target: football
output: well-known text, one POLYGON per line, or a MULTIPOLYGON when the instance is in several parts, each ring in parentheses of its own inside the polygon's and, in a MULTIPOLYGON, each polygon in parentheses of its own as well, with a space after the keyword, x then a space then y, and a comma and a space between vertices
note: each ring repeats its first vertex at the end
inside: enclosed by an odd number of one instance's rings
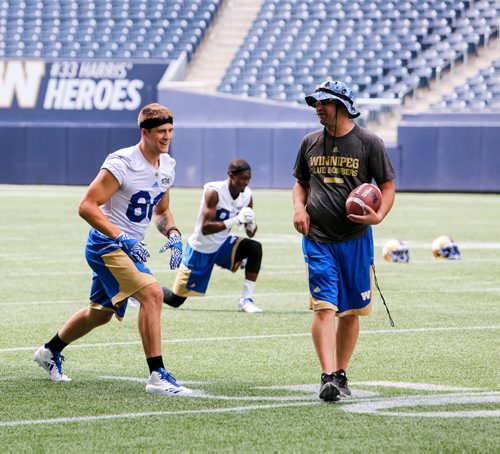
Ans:
POLYGON ((381 205, 382 195, 380 190, 375 184, 365 183, 352 190, 347 199, 345 207, 346 207, 347 214, 362 215, 368 214, 365 208, 368 205, 376 212, 381 205))

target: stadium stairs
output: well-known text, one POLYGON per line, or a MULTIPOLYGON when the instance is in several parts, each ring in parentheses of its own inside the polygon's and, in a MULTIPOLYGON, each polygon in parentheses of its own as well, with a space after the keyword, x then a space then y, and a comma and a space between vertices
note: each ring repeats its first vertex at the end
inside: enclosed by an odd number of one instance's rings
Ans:
MULTIPOLYGON (((190 63, 185 81, 194 83, 193 88, 198 88, 207 93, 214 93, 231 63, 251 29, 253 21, 258 17, 260 8, 266 2, 263 0, 227 0, 222 3, 216 18, 190 63)), ((374 130, 388 143, 397 143, 397 123, 403 114, 424 112, 432 108, 432 104, 437 102, 445 95, 452 92, 455 87, 463 85, 468 77, 483 68, 489 66, 498 55, 500 47, 498 37, 492 37, 486 44, 477 46, 474 52, 468 54, 464 59, 452 63, 450 67, 428 79, 428 83, 416 88, 411 96, 405 97, 403 105, 392 109, 385 109, 373 116, 367 115, 363 117, 362 123, 366 124, 374 130)))
POLYGON ((476 54, 469 54, 467 60, 456 63, 453 67, 443 72, 439 78, 432 79, 427 87, 420 87, 413 96, 405 100, 404 104, 393 112, 381 113, 378 121, 370 123, 369 127, 382 137, 386 143, 393 143, 397 142, 397 129, 398 123, 402 115, 407 114, 413 114, 426 112, 432 109, 432 104, 437 102, 445 96, 453 92, 455 88, 463 86, 468 78, 479 73, 481 69, 489 67, 497 59, 500 54, 500 39, 496 37, 489 40, 486 45, 478 47, 476 54))
POLYGON ((229 0, 221 3, 218 12, 197 51, 193 56, 184 79, 189 85, 190 81, 194 89, 199 89, 205 92, 214 93, 233 57, 240 47, 260 9, 264 0, 229 0))

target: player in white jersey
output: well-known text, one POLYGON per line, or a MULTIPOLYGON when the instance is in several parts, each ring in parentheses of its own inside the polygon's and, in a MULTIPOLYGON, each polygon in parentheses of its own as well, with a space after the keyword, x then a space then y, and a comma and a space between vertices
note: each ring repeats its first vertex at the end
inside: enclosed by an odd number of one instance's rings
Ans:
POLYGON ((163 292, 159 284, 145 264, 150 255, 142 242, 146 229, 153 218, 158 230, 169 239, 159 252, 171 250, 170 268, 177 269, 182 259, 182 239, 179 231, 175 225, 169 204, 170 190, 175 178, 175 160, 168 155, 169 146, 173 135, 173 114, 169 109, 155 102, 144 107, 139 114, 138 123, 141 129, 141 139, 137 145, 114 152, 105 159, 97 176, 88 188, 79 205, 79 215, 91 225, 85 252, 87 261, 93 272, 89 306, 80 310, 69 319, 50 341, 40 347, 35 354, 35 361, 46 370, 53 381, 64 382, 71 380, 62 372, 62 350, 69 344, 85 335, 96 327, 108 323, 114 315, 120 320, 124 317, 129 297, 134 297, 140 304, 138 323, 143 346, 150 372, 145 391, 152 393, 175 395, 190 395, 192 391, 180 385, 165 368, 161 353, 161 341, 160 318, 162 307, 163 292))
POLYGON ((205 184, 194 232, 189 238, 184 256, 172 289, 163 288, 165 304, 178 308, 190 296, 203 296, 206 292, 214 265, 218 265, 235 273, 245 263, 245 278, 241 297, 238 304, 238 311, 252 313, 263 312, 253 303, 253 294, 262 259, 262 247, 260 243, 252 239, 230 235, 231 228, 236 225, 244 225, 247 236, 252 238, 257 231, 251 190, 248 186, 251 176, 251 166, 244 159, 235 159, 229 163, 227 180, 212 182, 205 184))

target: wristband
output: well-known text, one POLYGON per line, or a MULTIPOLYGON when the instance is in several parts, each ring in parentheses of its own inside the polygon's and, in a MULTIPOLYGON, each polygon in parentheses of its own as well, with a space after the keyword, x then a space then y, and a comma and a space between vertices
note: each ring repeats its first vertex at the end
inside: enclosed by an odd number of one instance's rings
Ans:
POLYGON ((181 234, 181 233, 178 228, 175 225, 171 227, 167 230, 166 235, 168 237, 170 237, 170 235, 169 235, 171 231, 176 230, 181 234))

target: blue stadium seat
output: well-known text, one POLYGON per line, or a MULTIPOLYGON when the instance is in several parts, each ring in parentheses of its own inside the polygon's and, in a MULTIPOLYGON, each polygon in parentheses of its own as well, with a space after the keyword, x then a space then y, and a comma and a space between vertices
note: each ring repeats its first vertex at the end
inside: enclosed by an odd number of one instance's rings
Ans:
MULTIPOLYGON (((500 9, 494 0, 459 1, 451 0, 354 1, 350 0, 266 0, 242 47, 247 53, 239 53, 226 72, 242 79, 233 69, 238 65, 245 68, 245 74, 251 73, 251 68, 273 68, 272 76, 275 84, 262 83, 262 77, 252 83, 247 95, 261 95, 266 88, 268 98, 301 102, 304 91, 311 90, 328 76, 349 81, 358 91, 358 96, 367 97, 383 96, 403 99, 414 94, 417 88, 428 84, 444 70, 464 59, 467 52, 474 52, 484 39, 480 37, 498 33, 498 22, 494 28, 482 17, 487 9, 495 12, 486 16, 498 16, 500 9), (473 35, 470 29, 471 23, 478 26, 473 35)), ((225 90, 230 89, 224 77, 222 84, 225 90)), ((239 85, 232 81, 233 88, 239 85)))
POLYGON ((465 84, 455 88, 451 94, 445 96, 437 103, 437 107, 458 111, 463 110, 471 111, 471 109, 484 111, 489 110, 500 111, 500 59, 492 62, 490 67, 482 69, 475 75, 467 79, 465 84))
POLYGON ((188 52, 188 59, 193 54, 219 7, 221 0, 158 0, 154 2, 147 0, 90 0, 85 2, 74 0, 8 0, 0 3, 0 19, 5 18, 8 23, 4 33, 0 27, 0 42, 5 41, 2 56, 30 58, 34 57, 59 58, 144 58, 153 56, 168 59, 175 58, 183 51, 188 52), (129 49, 124 46, 125 41, 136 43, 134 49, 129 49), (30 42, 40 40, 43 45, 39 48, 30 42), (13 45, 13 41, 22 41, 24 45, 13 45), (89 39, 93 42, 94 46, 86 44, 89 39), (174 45, 173 49, 167 48, 170 44, 174 45))

